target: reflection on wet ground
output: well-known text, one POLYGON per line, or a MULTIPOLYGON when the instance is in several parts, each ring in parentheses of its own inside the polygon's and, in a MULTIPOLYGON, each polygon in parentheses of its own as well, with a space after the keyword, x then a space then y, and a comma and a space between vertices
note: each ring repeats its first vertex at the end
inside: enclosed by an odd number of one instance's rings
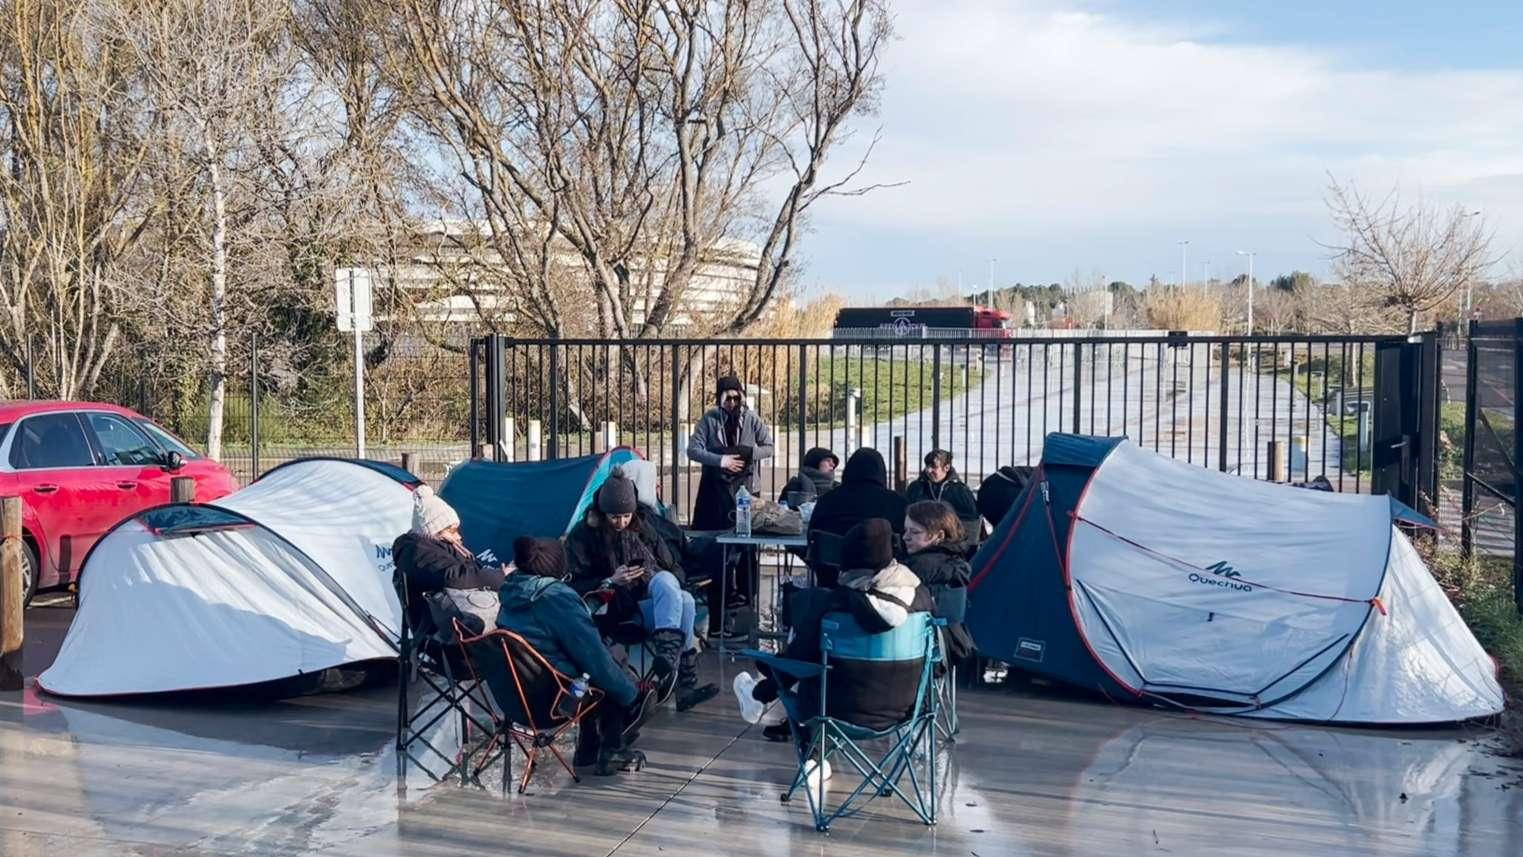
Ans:
POLYGON ((1368 731, 1254 723, 1141 710, 1043 692, 995 689, 962 696, 963 735, 940 752, 942 820, 933 830, 911 821, 907 810, 882 801, 820 837, 802 805, 783 806, 776 799, 791 772, 783 750, 737 720, 725 696, 689 715, 663 711, 641 740, 652 761, 643 773, 573 784, 554 766, 543 767, 528 795, 501 798, 495 788, 426 787, 429 779, 414 769, 399 791, 394 748, 395 689, 375 688, 256 705, 73 703, 27 694, 0 694, 0 855, 272 853, 453 855, 493 852, 538 855, 736 854, 907 855, 1256 854, 1523 855, 1523 762, 1493 755, 1493 737, 1483 729, 1368 731))

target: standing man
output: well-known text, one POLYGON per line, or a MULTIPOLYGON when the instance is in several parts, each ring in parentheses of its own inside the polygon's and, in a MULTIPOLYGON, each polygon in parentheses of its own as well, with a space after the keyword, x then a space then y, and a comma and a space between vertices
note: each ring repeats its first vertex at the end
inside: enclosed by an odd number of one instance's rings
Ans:
POLYGON ((737 377, 727 376, 718 381, 718 406, 708 411, 697 425, 688 445, 687 455, 690 460, 702 465, 702 473, 694 504, 691 527, 696 530, 729 530, 733 525, 733 511, 737 490, 743 483, 754 497, 757 493, 756 474, 760 462, 772 456, 774 452, 772 433, 763 420, 746 406, 743 385, 737 377))

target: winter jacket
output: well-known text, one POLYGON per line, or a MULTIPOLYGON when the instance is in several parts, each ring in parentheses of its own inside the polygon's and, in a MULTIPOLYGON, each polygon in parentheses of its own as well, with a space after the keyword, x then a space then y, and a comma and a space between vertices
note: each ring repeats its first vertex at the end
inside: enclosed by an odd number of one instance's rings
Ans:
POLYGON ((482 565, 467 551, 445 540, 408 531, 394 541, 392 549, 396 572, 406 582, 407 602, 407 618, 413 631, 420 636, 431 634, 435 629, 423 596, 447 588, 461 589, 496 588, 503 584, 504 576, 500 568, 482 565))
POLYGON ((629 675, 611 656, 580 597, 572 588, 555 579, 521 573, 510 574, 500 588, 501 606, 497 620, 498 627, 511 631, 521 636, 561 673, 573 677, 586 673, 592 685, 603 690, 612 701, 621 706, 629 706, 634 700, 638 690, 629 675))
MULTIPOLYGON (((651 513, 643 508, 637 510, 629 526, 621 531, 614 531, 596 507, 591 507, 568 535, 566 541, 568 584, 581 596, 600 588, 619 566, 643 563, 651 574, 662 570, 669 571, 685 584, 685 574, 679 556, 674 553, 668 539, 662 537, 651 519, 651 513)), ((623 621, 635 612, 648 591, 648 578, 631 586, 616 589, 617 595, 605 614, 610 622, 623 621)))
POLYGON ((824 496, 836 487, 834 475, 824 473, 815 468, 805 466, 801 468, 799 473, 790 478, 778 496, 778 503, 786 503, 790 493, 797 492, 804 496, 806 501, 824 496))
POLYGON ((974 493, 958 476, 953 469, 941 483, 932 482, 924 472, 906 488, 906 497, 909 503, 931 500, 939 500, 950 505, 963 525, 969 540, 976 540, 982 527, 980 515, 974 493))
POLYGON ((902 561, 934 595, 941 588, 965 587, 971 579, 970 565, 966 557, 966 547, 961 543, 947 543, 943 542, 927 548, 917 553, 910 554, 902 561))
POLYGON ((871 518, 883 518, 889 521, 895 533, 902 534, 907 503, 903 496, 887 488, 887 471, 881 455, 871 449, 860 449, 850 457, 845 467, 841 484, 819 499, 810 520, 809 529, 843 536, 852 526, 871 518))
POLYGON ((756 494, 756 474, 760 462, 774 455, 774 440, 769 427, 756 413, 748 408, 743 408, 739 415, 739 437, 732 444, 725 434, 726 413, 721 407, 714 407, 707 412, 699 422, 689 440, 687 454, 689 460, 701 464, 706 472, 711 469, 719 472, 722 458, 721 450, 733 447, 747 447, 751 449, 750 470, 746 477, 747 489, 756 494))

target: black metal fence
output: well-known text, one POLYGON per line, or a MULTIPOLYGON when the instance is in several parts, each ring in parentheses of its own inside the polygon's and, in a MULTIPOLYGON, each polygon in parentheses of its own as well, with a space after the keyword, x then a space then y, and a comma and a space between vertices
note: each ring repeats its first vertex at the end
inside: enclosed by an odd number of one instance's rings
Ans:
POLYGON ((953 451, 954 464, 973 487, 999 466, 1037 462, 1048 431, 1127 436, 1140 445, 1198 465, 1276 481, 1307 481, 1323 475, 1339 490, 1391 493, 1431 509, 1435 501, 1439 338, 1435 333, 1409 337, 1228 337, 1175 335, 1015 339, 992 345, 987 339, 885 341, 878 339, 703 341, 475 340, 470 350, 472 448, 484 441, 500 461, 585 455, 619 444, 636 446, 661 467, 663 496, 687 515, 699 473, 684 452, 692 426, 714 402, 715 381, 733 373, 746 383, 751 406, 774 430, 777 453, 761 467, 762 490, 775 494, 794 472, 807 448, 829 446, 843 458, 860 445, 881 449, 900 478, 913 478, 923 454, 937 447, 953 451))
POLYGON ((1462 547, 1466 555, 1504 556, 1512 559, 1514 598, 1523 613, 1523 559, 1516 550, 1523 541, 1523 519, 1518 515, 1519 463, 1523 461, 1523 436, 1517 429, 1523 419, 1523 319, 1495 322, 1471 322, 1467 339, 1465 434, 1462 498, 1462 547))

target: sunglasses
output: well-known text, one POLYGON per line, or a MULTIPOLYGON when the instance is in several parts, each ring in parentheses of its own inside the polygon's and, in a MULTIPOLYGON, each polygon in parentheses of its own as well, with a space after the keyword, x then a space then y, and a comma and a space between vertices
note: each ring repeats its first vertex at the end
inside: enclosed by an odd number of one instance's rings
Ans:
POLYGON ((721 401, 726 402, 740 402, 744 397, 738 393, 729 393, 724 396, 721 401))

